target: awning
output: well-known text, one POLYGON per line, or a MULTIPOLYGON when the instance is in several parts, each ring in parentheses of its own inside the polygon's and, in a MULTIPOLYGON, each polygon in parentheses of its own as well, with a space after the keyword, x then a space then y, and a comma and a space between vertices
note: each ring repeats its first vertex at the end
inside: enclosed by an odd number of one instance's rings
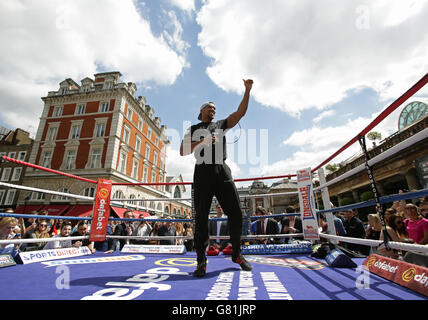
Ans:
POLYGON ((124 214, 125 211, 129 209, 117 207, 111 206, 111 208, 116 215, 120 218, 123 218, 124 214))
POLYGON ((74 205, 76 206, 72 206, 70 210, 63 215, 66 216, 83 217, 87 217, 91 215, 92 213, 93 206, 91 205, 74 205))
POLYGON ((53 216, 59 216, 63 214, 70 206, 68 205, 50 205, 43 207, 42 211, 43 210, 44 210, 48 211, 48 215, 53 216))
POLYGON ((43 205, 25 205, 27 206, 22 205, 20 206, 14 210, 14 213, 22 213, 24 214, 29 213, 32 211, 39 211, 45 206, 43 205))
POLYGON ((147 212, 134 210, 133 213, 134 211, 134 217, 135 215, 137 219, 140 215, 144 215, 144 217, 152 217, 150 213, 147 212))
MULTIPOLYGON (((125 211, 129 210, 129 208, 123 208, 112 206, 111 207, 114 212, 119 218, 123 218, 124 216, 125 211)), ((137 218, 141 215, 144 215, 144 217, 151 217, 151 216, 148 212, 133 210, 134 216, 136 218, 137 218)))

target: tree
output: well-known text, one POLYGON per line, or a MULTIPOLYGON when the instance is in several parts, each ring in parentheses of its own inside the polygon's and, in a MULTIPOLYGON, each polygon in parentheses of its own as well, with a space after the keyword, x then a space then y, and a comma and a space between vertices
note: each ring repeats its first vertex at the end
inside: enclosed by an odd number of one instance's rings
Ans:
POLYGON ((367 138, 372 141, 379 140, 383 139, 382 138, 382 137, 381 133, 374 131, 372 131, 367 134, 367 138))
POLYGON ((326 167, 326 169, 330 171, 330 172, 334 172, 334 171, 338 170, 338 165, 336 164, 328 164, 326 167))

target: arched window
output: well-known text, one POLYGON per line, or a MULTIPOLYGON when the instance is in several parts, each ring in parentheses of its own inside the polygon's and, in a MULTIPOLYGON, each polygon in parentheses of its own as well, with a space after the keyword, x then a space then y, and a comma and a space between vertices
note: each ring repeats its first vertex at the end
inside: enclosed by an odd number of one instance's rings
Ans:
POLYGON ((166 205, 164 211, 165 213, 169 214, 169 207, 170 206, 166 205))
POLYGON ((125 197, 122 191, 121 190, 117 190, 117 192, 116 190, 113 196, 114 199, 125 199, 125 197))
POLYGON ((176 186, 174 192, 174 198, 181 198, 181 192, 179 186, 176 186))
MULTIPOLYGON (((137 205, 137 202, 135 201, 128 201, 128 203, 127 201, 128 205, 137 205)), ((130 200, 136 199, 136 196, 133 194, 132 193, 129 197, 130 200)))
POLYGON ((159 202, 157 206, 157 211, 162 212, 162 204, 159 202))

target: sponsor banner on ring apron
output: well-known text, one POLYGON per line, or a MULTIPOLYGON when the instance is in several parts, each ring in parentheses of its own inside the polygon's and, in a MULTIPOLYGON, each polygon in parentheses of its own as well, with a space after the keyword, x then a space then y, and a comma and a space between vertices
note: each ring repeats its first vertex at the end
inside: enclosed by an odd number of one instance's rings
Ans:
POLYGON ((319 240, 318 222, 317 222, 314 199, 311 172, 310 167, 305 169, 299 170, 297 172, 297 181, 298 185, 299 199, 301 215, 304 237, 305 240, 319 240))

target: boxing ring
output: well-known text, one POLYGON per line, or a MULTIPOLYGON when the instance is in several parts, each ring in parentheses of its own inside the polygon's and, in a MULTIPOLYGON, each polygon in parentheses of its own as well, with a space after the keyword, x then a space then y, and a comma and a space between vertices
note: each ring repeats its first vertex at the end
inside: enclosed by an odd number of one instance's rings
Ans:
MULTIPOLYGON (((428 300, 428 281, 422 282, 426 286, 418 291, 373 272, 370 268, 377 263, 382 269, 398 270, 388 262, 375 261, 378 257, 349 258, 354 267, 335 266, 324 258, 317 258, 312 255, 317 243, 354 243, 375 248, 384 243, 389 249, 411 251, 428 255, 428 246, 388 241, 368 240, 336 236, 332 216, 333 212, 376 205, 378 212, 383 219, 382 205, 386 203, 427 196, 428 188, 410 193, 393 195, 343 207, 330 208, 327 187, 338 179, 325 183, 322 167, 351 145, 358 141, 405 101, 428 82, 428 74, 386 109, 361 132, 333 155, 310 171, 318 171, 321 184, 314 192, 321 192, 325 209, 316 211, 318 215, 325 216, 328 226, 326 234, 319 231, 318 240, 306 239, 306 234, 268 235, 255 236, 243 235, 241 240, 246 241, 261 238, 286 238, 305 237, 304 241, 290 242, 289 246, 264 247, 260 249, 243 245, 243 254, 253 267, 253 271, 242 271, 237 264, 232 263, 230 255, 222 252, 214 256, 208 256, 207 273, 204 278, 195 278, 192 274, 196 266, 196 254, 192 251, 188 252, 180 246, 174 246, 179 249, 162 250, 161 246, 140 246, 133 251, 131 247, 111 253, 97 252, 92 254, 83 248, 71 249, 61 257, 58 250, 54 253, 39 251, 21 253, 16 260, 17 264, 0 269, 0 300, 185 300, 189 301, 204 300, 418 300, 428 300), (294 247, 305 248, 305 250, 294 250, 294 247)), ((82 200, 99 201, 96 198, 0 182, 0 186, 22 190, 59 195, 82 200)), ((98 182, 3 156, 3 160, 96 184, 98 182)), ((48 239, 22 239, 0 240, 1 245, 56 241, 64 238, 48 239)), ((130 219, 106 217, 110 220, 124 221, 193 222, 193 219, 130 219)), ((153 240, 173 238, 186 240, 193 237, 154 237, 116 236, 104 234, 105 238, 153 240)), ((370 179, 370 168, 387 155, 371 159, 366 158, 366 164, 354 169, 348 176, 362 170, 368 170, 370 179)), ((83 220, 92 221, 92 229, 96 224, 95 217, 43 216, 43 219, 83 220)), ((178 200, 161 198, 157 199, 108 199, 113 203, 141 201, 161 201, 178 200)), ((190 182, 172 183, 112 183, 112 185, 166 185, 191 184, 190 182)), ((29 218, 41 218, 27 214, 0 213, 0 217, 29 218)), ((244 181, 291 177, 297 176, 290 174, 282 176, 239 179, 234 181, 244 181)), ((419 276, 422 269, 415 269, 412 279, 402 277, 407 282, 419 276)), ((426 130, 411 139, 426 139, 428 135, 426 130)), ((80 241, 88 236, 66 238, 80 241)), ((291 214, 281 214, 268 217, 284 217, 291 214)), ((209 237, 213 239, 226 239, 229 237, 209 237)), ((280 196, 285 194, 270 194, 267 196, 280 196)), ((375 190, 375 182, 372 178, 371 183, 375 190)), ((406 149, 405 144, 397 148, 406 149)), ((127 206, 138 209, 136 205, 127 206)))

